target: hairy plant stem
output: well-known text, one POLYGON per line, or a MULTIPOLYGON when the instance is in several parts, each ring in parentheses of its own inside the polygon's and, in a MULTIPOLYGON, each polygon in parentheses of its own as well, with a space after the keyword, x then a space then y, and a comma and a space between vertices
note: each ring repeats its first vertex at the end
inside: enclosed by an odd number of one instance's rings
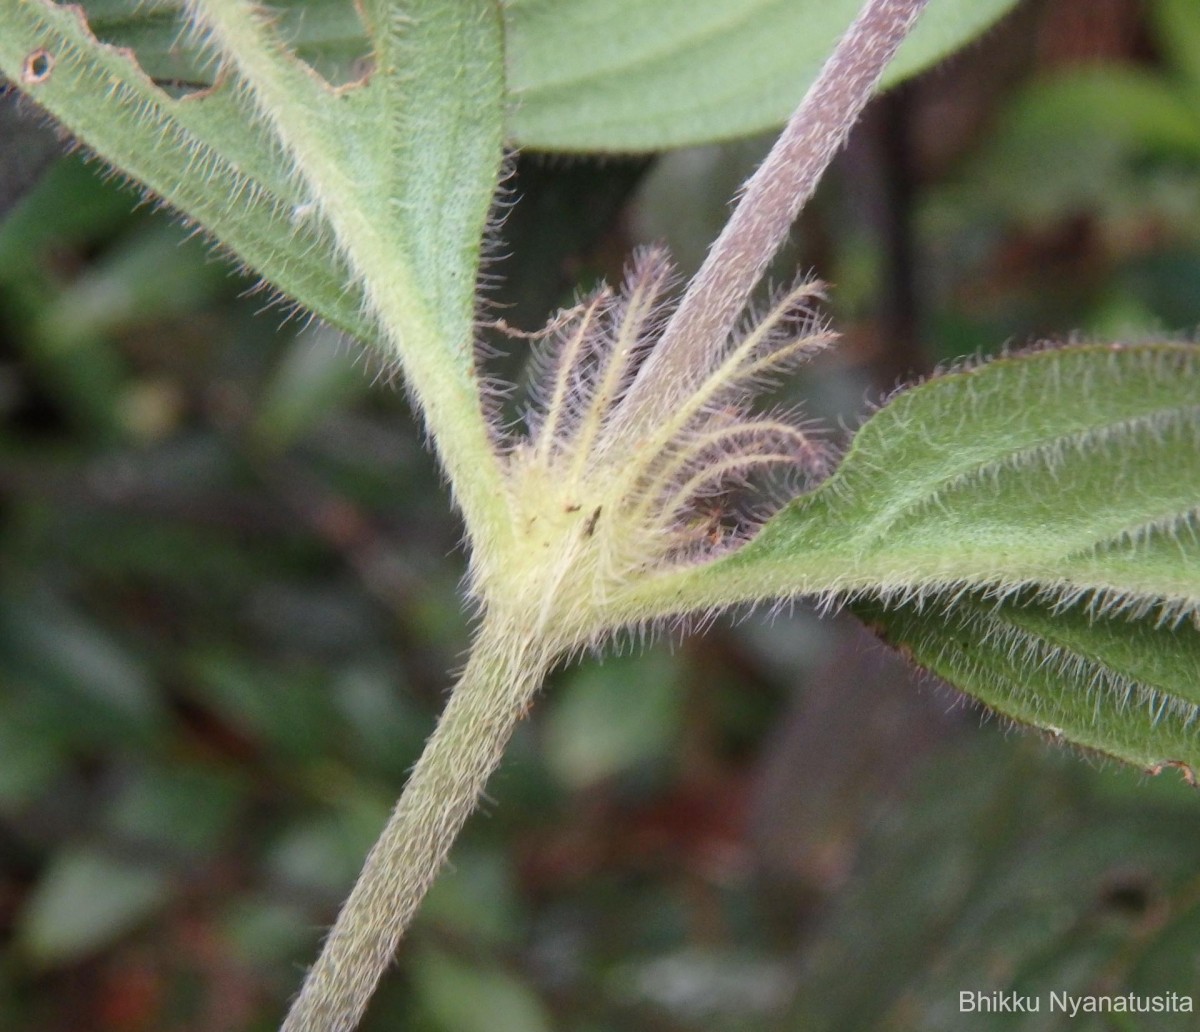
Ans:
POLYGON ((634 430, 643 422, 643 414, 664 408, 675 384, 686 383, 697 352, 731 335, 755 288, 835 154, 840 150, 894 54, 929 0, 867 0, 761 165, 744 185, 736 208, 685 291, 684 296, 626 398, 624 418, 634 430))
POLYGON ((445 859, 461 827, 474 808, 515 727, 527 709, 553 658, 538 633, 520 629, 519 622, 491 614, 485 619, 475 639, 468 662, 396 806, 339 915, 282 1026, 281 1032, 349 1032, 357 1026, 377 984, 393 957, 401 937, 445 859))
MULTIPOLYGON (((546 582, 542 592, 546 606, 542 621, 526 607, 487 611, 468 664, 387 825, 341 913, 284 1024, 281 1032, 350 1032, 356 1026, 405 929, 499 760, 513 729, 533 697, 557 650, 543 623, 555 606, 558 582, 546 582)), ((672 405, 696 358, 695 349, 711 355, 713 342, 728 337, 752 290, 876 86, 883 70, 927 0, 868 0, 762 166, 748 182, 737 207, 622 405, 627 432, 638 433, 639 414, 672 405)), ((248 0, 204 0, 206 9, 244 6, 248 0)))

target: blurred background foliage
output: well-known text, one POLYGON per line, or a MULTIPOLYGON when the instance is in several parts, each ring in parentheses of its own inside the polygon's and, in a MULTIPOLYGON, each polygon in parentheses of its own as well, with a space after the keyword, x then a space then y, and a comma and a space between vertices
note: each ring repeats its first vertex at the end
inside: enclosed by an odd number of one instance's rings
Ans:
MULTIPOLYGON (((5 96, 0 294, 0 1028, 41 1032, 256 1032, 273 1028, 431 727, 470 630, 456 591, 464 566, 456 523, 400 387, 360 349, 259 294, 193 235, 72 155, 5 96)), ((719 624, 704 637, 642 645, 559 672, 524 727, 411 934, 366 1027, 434 1032, 1053 1029, 1061 1016, 967 1018, 957 1013, 958 989, 1200 994, 1200 800, 1170 771, 1153 780, 997 727, 878 647, 852 623, 797 608, 719 624)), ((1029 0, 978 45, 876 103, 801 222, 781 266, 809 267, 833 284, 831 312, 846 339, 785 392, 832 425, 853 426, 872 398, 942 362, 1047 338, 1193 335, 1200 316, 1200 25, 1187 0, 1029 0)), ((519 159, 492 299, 497 316, 530 330, 598 278, 615 279, 634 245, 666 238, 687 270, 723 222, 728 196, 768 145, 761 139, 637 160, 519 159)), ((1187 1015, 1122 1024, 1078 1019, 1071 1029, 1190 1029, 1187 1015)), ((520 380, 523 343, 498 340, 493 372, 520 380)))

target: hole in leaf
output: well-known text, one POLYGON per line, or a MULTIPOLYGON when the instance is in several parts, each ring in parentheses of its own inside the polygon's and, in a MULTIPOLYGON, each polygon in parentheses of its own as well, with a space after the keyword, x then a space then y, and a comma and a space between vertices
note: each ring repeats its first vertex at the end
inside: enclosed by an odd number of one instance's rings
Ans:
POLYGON ((23 83, 27 85, 35 85, 43 83, 49 79, 54 67, 54 56, 48 51, 44 49, 39 49, 29 54, 24 61, 21 78, 23 83))
MULTIPOLYGON (((141 68, 169 96, 180 97, 210 88, 214 80, 216 66, 200 35, 190 30, 182 5, 141 0, 113 0, 104 4, 89 0, 83 4, 91 30, 99 41, 132 52, 141 68)), ((359 79, 367 68, 370 49, 363 24, 352 0, 279 0, 271 6, 272 20, 281 38, 296 51, 297 56, 335 87, 359 79)))
POLYGON ((280 34, 295 50, 298 56, 334 87, 360 80, 369 67, 371 49, 356 4, 351 0, 286 0, 273 8, 277 15, 280 34))

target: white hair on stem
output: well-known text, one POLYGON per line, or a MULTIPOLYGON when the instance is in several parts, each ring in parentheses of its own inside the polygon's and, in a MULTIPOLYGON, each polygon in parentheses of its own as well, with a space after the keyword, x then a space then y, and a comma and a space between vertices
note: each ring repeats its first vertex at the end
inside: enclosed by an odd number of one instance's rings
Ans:
POLYGON ((715 480, 765 464, 800 467, 820 461, 816 446, 798 425, 781 431, 778 418, 746 416, 737 405, 765 374, 828 343, 832 336, 808 314, 792 337, 776 336, 817 288, 801 283, 746 334, 734 333, 752 291, 859 114, 927 0, 867 0, 766 159, 744 188, 729 223, 677 306, 662 301, 672 275, 666 257, 653 251, 633 264, 623 296, 600 293, 570 315, 545 363, 552 371, 530 436, 502 454, 509 510, 520 555, 477 555, 472 588, 483 614, 470 662, 283 1026, 283 1032, 350 1032, 357 1024, 402 935, 555 656, 574 654, 619 629, 620 617, 604 612, 609 585, 665 563, 693 562, 729 544, 706 528, 695 505, 715 480), (712 453, 717 470, 706 472, 698 461, 712 453))

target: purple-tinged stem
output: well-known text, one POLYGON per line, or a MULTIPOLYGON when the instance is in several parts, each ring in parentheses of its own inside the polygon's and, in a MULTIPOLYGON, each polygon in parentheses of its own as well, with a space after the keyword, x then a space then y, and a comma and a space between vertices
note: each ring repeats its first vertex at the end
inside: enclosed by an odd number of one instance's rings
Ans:
POLYGON ((929 0, 868 0, 845 33, 763 163, 742 188, 736 208, 690 285, 626 399, 626 419, 636 427, 643 407, 661 408, 673 385, 682 385, 703 372, 732 332, 752 293, 796 218, 874 92, 881 75, 929 0))

